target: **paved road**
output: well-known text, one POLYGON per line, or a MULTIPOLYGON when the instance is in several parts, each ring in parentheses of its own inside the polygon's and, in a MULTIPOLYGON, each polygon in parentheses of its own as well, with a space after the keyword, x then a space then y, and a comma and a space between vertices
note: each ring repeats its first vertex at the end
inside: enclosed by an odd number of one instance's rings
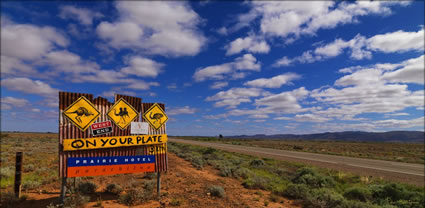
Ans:
POLYGON ((346 170, 358 173, 384 177, 423 186, 425 173, 424 175, 425 168, 423 164, 416 164, 377 160, 348 157, 311 153, 281 150, 266 148, 237 145, 218 143, 204 142, 189 140, 184 140, 169 137, 169 141, 174 142, 190 144, 215 148, 233 152, 243 153, 263 157, 307 163, 317 165, 323 167, 341 170, 346 170))

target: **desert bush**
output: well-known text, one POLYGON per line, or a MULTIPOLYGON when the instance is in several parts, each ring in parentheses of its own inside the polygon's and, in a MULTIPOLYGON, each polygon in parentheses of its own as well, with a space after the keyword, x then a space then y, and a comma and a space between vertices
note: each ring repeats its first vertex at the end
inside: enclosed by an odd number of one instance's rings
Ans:
POLYGON ((237 169, 233 171, 233 176, 236 178, 240 178, 245 179, 249 178, 249 176, 253 174, 249 169, 242 167, 238 167, 237 169))
POLYGON ((153 192, 156 185, 156 181, 154 180, 148 180, 143 182, 143 188, 145 189, 145 193, 146 192, 152 193, 153 192))
POLYGON ((369 189, 362 187, 353 187, 346 190, 343 195, 346 198, 352 200, 356 200, 364 202, 371 200, 372 194, 369 189))
POLYGON ((151 172, 147 172, 149 173, 144 173, 146 174, 142 177, 145 179, 147 179, 151 180, 156 178, 157 174, 158 173, 151 172))
POLYGON ((291 182, 283 192, 282 195, 293 199, 305 199, 309 195, 309 191, 310 189, 307 185, 303 184, 293 184, 291 182))
POLYGON ((219 175, 223 177, 229 177, 233 176, 233 172, 232 167, 230 167, 227 165, 223 165, 225 164, 221 165, 220 165, 218 169, 219 169, 219 175))
POLYGON ((120 185, 114 184, 108 184, 106 187, 106 188, 105 192, 108 193, 114 194, 117 195, 121 193, 122 191, 122 187, 120 185))
POLYGON ((328 176, 324 176, 318 173, 313 169, 311 168, 305 167, 297 170, 295 176, 292 180, 293 183, 301 184, 305 184, 315 188, 332 187, 334 187, 336 183, 335 183, 334 179, 328 176))
POLYGON ((71 196, 65 197, 63 205, 63 207, 71 208, 75 208, 80 207, 85 204, 89 202, 90 201, 90 197, 89 196, 85 196, 80 193, 75 193, 77 194, 72 194, 71 196))
POLYGON ((180 198, 173 198, 170 202, 169 204, 172 206, 179 206, 183 204, 183 200, 180 198))
POLYGON ((41 184, 41 182, 36 180, 24 180, 22 183, 22 188, 26 190, 29 190, 34 189, 40 186, 41 184))
POLYGON ((97 189, 97 185, 91 182, 84 182, 79 184, 78 184, 77 188, 77 192, 79 192, 86 195, 88 194, 92 194, 95 193, 96 189, 97 189))
POLYGON ((144 201, 149 200, 150 198, 149 194, 148 194, 142 190, 138 189, 130 189, 125 193, 120 195, 119 199, 117 200, 121 203, 130 206, 132 206, 144 201))
POLYGON ((203 151, 203 154, 212 154, 216 152, 217 150, 213 148, 209 147, 207 148, 203 151))
POLYGON ((266 178, 261 177, 257 176, 252 176, 254 177, 250 177, 244 180, 242 184, 245 188, 254 189, 266 189, 267 185, 268 187, 268 182, 266 178))
POLYGON ((14 175, 14 171, 13 168, 8 166, 9 167, 1 167, 0 170, 0 176, 1 178, 5 178, 12 177, 14 175))
POLYGON ((211 194, 213 196, 219 197, 221 198, 225 196, 225 193, 224 189, 220 186, 210 186, 208 189, 208 190, 211 194))
POLYGON ((191 159, 191 161, 192 165, 198 169, 202 169, 204 164, 204 162, 201 156, 194 155, 191 159))
POLYGON ((345 202, 345 200, 343 196, 330 189, 325 188, 321 188, 319 189, 313 189, 307 197, 303 200, 304 207, 309 208, 332 208, 341 207, 345 202))
POLYGON ((249 165, 252 167, 256 168, 261 167, 265 165, 265 162, 263 160, 259 159, 255 159, 251 161, 249 165))

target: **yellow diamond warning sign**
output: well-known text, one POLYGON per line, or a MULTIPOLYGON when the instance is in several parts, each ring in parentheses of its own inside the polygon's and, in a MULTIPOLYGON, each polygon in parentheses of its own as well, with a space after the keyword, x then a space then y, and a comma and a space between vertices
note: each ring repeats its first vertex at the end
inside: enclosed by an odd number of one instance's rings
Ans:
POLYGON ((165 124, 168 119, 167 115, 165 113, 161 107, 156 103, 151 107, 143 114, 143 118, 155 129, 157 130, 164 124, 165 124))
POLYGON ((134 119, 138 117, 138 112, 128 103, 122 98, 121 99, 117 101, 113 107, 111 108, 107 114, 107 115, 111 121, 112 120, 119 128, 123 129, 123 130, 127 128, 134 119))
POLYGON ((84 131, 97 119, 100 114, 100 113, 92 103, 87 99, 83 96, 82 96, 64 110, 63 115, 67 118, 76 126, 81 130, 84 131))

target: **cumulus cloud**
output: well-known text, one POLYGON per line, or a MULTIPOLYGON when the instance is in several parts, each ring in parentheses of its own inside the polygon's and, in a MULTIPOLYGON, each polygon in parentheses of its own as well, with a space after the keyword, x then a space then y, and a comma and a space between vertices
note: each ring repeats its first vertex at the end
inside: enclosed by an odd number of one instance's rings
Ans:
POLYGON ((116 7, 119 13, 119 19, 114 22, 103 22, 99 24, 96 30, 98 35, 110 44, 113 48, 126 48, 143 51, 147 53, 176 56, 195 55, 199 52, 206 42, 206 38, 202 34, 197 27, 201 20, 197 13, 193 10, 187 2, 172 2, 156 1, 152 2, 144 1, 122 1, 116 3, 116 7))
POLYGON ((6 56, 26 60, 34 60, 40 58, 45 54, 53 49, 57 46, 64 47, 69 44, 69 40, 57 30, 51 27, 39 27, 34 25, 22 24, 8 24, 1 27, 1 46, 2 56, 6 56))
POLYGON ((251 97, 255 97, 267 95, 269 93, 261 89, 253 88, 232 88, 226 91, 221 91, 212 96, 207 97, 205 101, 216 101, 214 105, 216 107, 224 107, 222 106, 234 107, 238 106, 241 103, 247 102, 251 102, 251 97))
POLYGON ((0 99, 1 103, 1 109, 4 110, 9 110, 13 108, 21 108, 29 105, 29 101, 27 99, 19 98, 17 98, 8 96, 0 99))
POLYGON ((273 66, 277 67, 282 66, 287 66, 294 63, 310 63, 338 56, 344 53, 346 49, 350 49, 350 58, 355 60, 368 59, 372 58, 372 52, 393 53, 400 53, 410 51, 424 51, 424 29, 422 28, 416 32, 406 32, 401 30, 384 34, 380 34, 367 38, 359 34, 354 37, 353 39, 346 41, 339 38, 332 42, 305 52, 300 56, 289 58, 285 56, 275 62, 273 66))
MULTIPOLYGON (((350 119, 357 115, 364 113, 389 113, 403 110, 409 107, 417 107, 424 106, 424 90, 410 91, 407 85, 402 83, 423 83, 423 78, 416 80, 411 76, 406 76, 410 74, 402 72, 420 62, 423 63, 423 55, 422 57, 407 60, 397 64, 377 64, 373 66, 358 68, 354 71, 343 69, 348 74, 335 81, 334 87, 328 87, 317 89, 312 91, 311 96, 317 100, 334 106, 324 109, 318 109, 313 113, 321 115, 329 115, 333 117, 338 117, 342 119, 350 119)), ((422 64, 421 68, 423 76, 424 69, 422 64)))
POLYGON ((320 29, 329 29, 337 27, 339 25, 354 23, 359 21, 357 17, 369 15, 388 15, 392 12, 391 7, 395 5, 400 5, 404 6, 409 3, 403 2, 383 2, 379 1, 367 2, 363 1, 353 2, 344 2, 338 3, 329 1, 301 2, 281 1, 283 2, 275 1, 270 2, 262 1, 255 1, 248 3, 253 7, 249 12, 238 17, 239 22, 235 27, 236 30, 249 25, 256 19, 260 17, 260 30, 261 34, 267 37, 275 37, 286 38, 287 43, 291 42, 295 39, 304 34, 314 34, 320 29))
POLYGON ((122 68, 121 71, 122 72, 126 74, 133 74, 137 76, 144 77, 157 77, 158 75, 161 71, 161 69, 164 65, 160 63, 154 61, 150 59, 138 56, 134 56, 130 58, 129 62, 129 66, 127 67, 122 68))
POLYGON ((262 40, 258 38, 249 36, 250 37, 242 38, 238 38, 230 43, 227 47, 226 55, 231 55, 239 53, 243 51, 254 53, 267 53, 270 51, 270 47, 265 40, 262 40))
POLYGON ((295 73, 286 73, 268 79, 266 78, 262 78, 250 81, 244 83, 244 85, 252 87, 265 88, 279 88, 283 85, 287 84, 291 84, 292 79, 293 80, 299 79, 302 77, 301 76, 295 73))
POLYGON ((309 91, 307 90, 303 87, 294 90, 271 95, 258 99, 255 100, 255 105, 258 106, 265 106, 267 107, 274 112, 279 113, 294 113, 306 111, 299 103, 298 101, 304 99, 309 95, 309 91))
POLYGON ((57 96, 57 94, 59 90, 51 87, 50 85, 41 81, 37 80, 33 80, 26 78, 19 77, 17 78, 13 78, 3 79, 1 83, 2 83, 2 86, 7 88, 10 90, 22 92, 30 94, 34 94, 48 97, 51 96, 57 96))
POLYGON ((197 110, 194 108, 192 108, 188 106, 183 106, 185 107, 178 107, 169 109, 167 112, 168 115, 173 115, 188 114, 192 114, 196 113, 197 110))
POLYGON ((67 5, 69 6, 64 6, 60 7, 60 12, 59 17, 63 19, 74 19, 78 20, 81 24, 86 25, 92 25, 93 21, 93 19, 103 17, 103 15, 102 14, 98 12, 94 12, 88 9, 83 8, 79 8, 72 6, 67 5))
POLYGON ((225 87, 228 86, 228 82, 217 82, 213 83, 210 87, 212 89, 220 89, 225 87))
POLYGON ((198 82, 204 81, 208 79, 221 80, 225 78, 225 75, 231 75, 234 79, 243 78, 244 74, 240 71, 260 71, 261 64, 259 63, 253 55, 249 54, 245 54, 244 56, 236 58, 234 62, 226 63, 220 65, 216 65, 198 69, 193 76, 194 80, 198 82))

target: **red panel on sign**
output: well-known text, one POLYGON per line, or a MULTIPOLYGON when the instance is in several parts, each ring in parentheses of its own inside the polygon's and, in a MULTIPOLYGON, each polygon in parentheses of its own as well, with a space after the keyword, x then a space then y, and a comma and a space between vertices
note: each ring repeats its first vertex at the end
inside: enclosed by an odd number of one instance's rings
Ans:
POLYGON ((107 175, 122 174, 126 173, 149 172, 155 172, 155 164, 153 163, 146 163, 142 164, 135 164, 119 165, 97 166, 88 166, 72 167, 68 167, 68 173, 67 177, 75 177, 92 176, 107 175))
POLYGON ((92 130, 94 130, 108 127, 112 127, 112 125, 111 121, 104 121, 106 122, 95 123, 91 125, 92 130))

